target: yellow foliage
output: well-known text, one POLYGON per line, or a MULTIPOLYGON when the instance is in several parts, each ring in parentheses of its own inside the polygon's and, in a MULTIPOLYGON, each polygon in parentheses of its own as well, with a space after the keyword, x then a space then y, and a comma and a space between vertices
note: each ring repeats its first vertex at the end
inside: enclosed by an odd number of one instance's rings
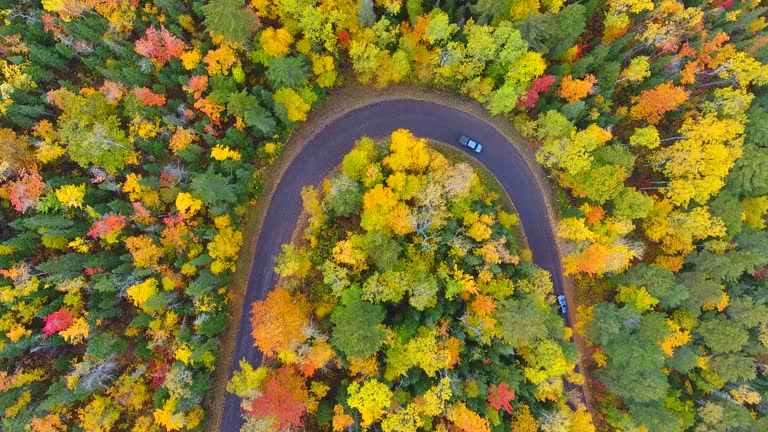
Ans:
POLYGON ((181 361, 185 364, 190 364, 190 359, 192 352, 188 345, 184 343, 179 346, 174 353, 176 359, 181 361))
POLYGON ((154 421, 160 425, 165 427, 167 431, 173 431, 180 430, 186 426, 186 421, 185 416, 181 413, 174 412, 177 404, 177 401, 172 398, 165 402, 162 409, 156 409, 153 413, 154 421))
POLYGON ((260 43, 266 53, 273 57, 282 57, 290 51, 290 46, 294 40, 293 35, 284 28, 275 29, 270 27, 266 27, 260 36, 260 43))
POLYGON ((181 192, 176 196, 175 204, 179 212, 187 216, 192 216, 204 206, 202 200, 195 198, 190 194, 186 192, 181 192))
POLYGON ((95 395, 93 399, 89 404, 82 408, 78 409, 79 426, 87 431, 98 432, 106 432, 110 431, 119 417, 119 411, 111 404, 109 399, 101 396, 95 395))
POLYGON ((31 330, 27 329, 23 326, 18 324, 14 324, 11 328, 5 335, 11 342, 15 343, 19 341, 23 337, 27 337, 31 336, 32 332, 31 330))
POLYGON ((319 87, 325 88, 333 86, 336 81, 337 75, 335 68, 334 57, 327 55, 322 55, 311 53, 312 67, 313 74, 317 76, 316 81, 319 87))
POLYGON ((467 232, 468 236, 478 242, 481 242, 489 238, 493 231, 486 225, 478 221, 472 224, 472 225, 467 232))
POLYGON ((355 244, 352 239, 340 240, 334 247, 333 252, 332 252, 334 261, 340 264, 345 264, 351 267, 362 271, 368 268, 367 259, 367 252, 362 248, 355 244))
POLYGON ((187 145, 197 140, 198 136, 195 134, 194 130, 181 127, 176 129, 176 130, 170 140, 169 146, 175 155, 179 151, 186 149, 187 145))
POLYGON ((717 302, 708 302, 702 305, 702 310, 708 311, 716 309, 721 312, 728 306, 730 299, 728 293, 724 292, 720 298, 717 302))
POLYGON ((236 230, 231 226, 231 222, 228 215, 223 215, 216 218, 214 222, 218 230, 211 242, 207 245, 208 253, 214 260, 211 264, 211 273, 218 274, 228 270, 234 272, 236 267, 236 262, 243 239, 242 232, 236 230))
POLYGON ((601 350, 596 350, 593 354, 592 356, 594 361, 595 361, 598 368, 601 368, 607 365, 608 356, 601 350))
POLYGON ((187 70, 192 70, 198 65, 202 58, 201 54, 197 48, 193 49, 180 55, 180 59, 184 68, 187 70))
POLYGON ((409 170, 418 172, 422 172, 429 164, 430 158, 429 152, 426 146, 426 139, 418 139, 409 131, 405 129, 399 129, 391 133, 390 153, 382 160, 382 164, 389 167, 394 171, 402 171, 409 170))
POLYGON ((85 196, 85 183, 78 186, 72 185, 66 185, 62 186, 55 191, 55 195, 58 201, 65 206, 70 207, 82 208, 82 204, 85 196))
POLYGON ((135 306, 140 307, 153 295, 157 293, 158 282, 153 277, 142 282, 129 287, 126 292, 127 296, 135 306))
POLYGON ((81 343, 88 338, 89 334, 89 327, 84 317, 78 317, 67 329, 59 331, 59 333, 64 339, 66 341, 72 344, 77 344, 81 343))
POLYGON ((581 432, 595 432, 595 427, 592 422, 592 417, 590 413, 583 407, 579 407, 577 411, 573 413, 571 420, 571 430, 581 432))
POLYGON ((207 69, 208 75, 212 76, 218 74, 227 75, 229 70, 237 61, 234 50, 227 45, 223 45, 216 50, 209 50, 203 60, 207 65, 207 69))
POLYGON ((592 242, 597 240, 597 236, 586 226, 586 222, 585 218, 567 217, 559 221, 557 233, 560 237, 576 241, 587 241, 592 242))
POLYGON ((762 400, 760 393, 756 391, 746 384, 742 384, 738 389, 733 389, 729 392, 735 401, 741 404, 745 404, 754 405, 759 404, 762 400))
POLYGON ((132 236, 125 239, 125 244, 132 256, 134 261, 134 266, 138 268, 148 268, 156 265, 159 259, 162 255, 162 251, 149 236, 143 235, 138 236, 132 236))
POLYGON ((379 371, 379 366, 376 354, 361 359, 351 358, 348 359, 349 363, 348 371, 351 376, 362 375, 366 377, 370 377, 378 375, 379 371))
POLYGON ((434 377, 437 371, 447 368, 451 358, 449 351, 446 348, 438 346, 435 333, 430 331, 424 335, 411 339, 406 345, 405 349, 408 357, 413 365, 420 367, 429 377, 434 377))
POLYGON ((225 160, 230 159, 237 161, 241 160, 241 154, 236 150, 232 150, 230 147, 219 144, 212 148, 211 153, 211 157, 216 160, 221 161, 225 160))
POLYGON ((6 408, 4 414, 6 418, 12 418, 16 416, 22 408, 28 404, 31 400, 31 392, 27 389, 25 389, 21 396, 10 406, 6 408))
POLYGON ((633 285, 625 286, 623 285, 619 287, 616 298, 617 300, 626 304, 632 304, 640 311, 647 311, 652 310, 659 301, 659 300, 655 298, 647 291, 645 287, 641 287, 639 288, 633 285))
POLYGON ((744 209, 744 219, 749 227, 755 229, 762 229, 766 227, 766 223, 764 218, 767 213, 768 215, 768 196, 762 196, 754 198, 745 198, 741 203, 744 209))
POLYGON ((362 386, 357 382, 353 382, 348 388, 348 397, 347 402, 350 407, 358 410, 362 417, 361 426, 366 427, 383 416, 391 404, 392 394, 391 390, 384 384, 375 379, 365 381, 362 386))
POLYGON ((307 114, 311 107, 309 103, 306 102, 298 92, 292 88, 286 87, 282 87, 275 92, 273 96, 274 101, 281 104, 285 108, 287 116, 290 121, 305 121, 307 114))

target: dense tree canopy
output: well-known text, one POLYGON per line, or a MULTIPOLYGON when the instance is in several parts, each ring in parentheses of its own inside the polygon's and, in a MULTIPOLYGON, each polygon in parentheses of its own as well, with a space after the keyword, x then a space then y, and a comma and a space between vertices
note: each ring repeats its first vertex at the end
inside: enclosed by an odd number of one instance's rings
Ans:
MULTIPOLYGON (((261 188, 265 171, 298 125, 343 77, 379 87, 401 82, 421 83, 468 96, 515 125, 526 137, 557 188, 562 215, 557 226, 567 245, 563 271, 575 275, 574 327, 588 336, 587 360, 600 430, 765 430, 768 252, 765 217, 768 212, 768 50, 765 6, 758 1, 596 0, 583 2, 504 0, 453 1, 395 0, 62 0, 26 1, 0 0, 0 427, 4 430, 201 430, 207 419, 206 395, 228 318, 229 287, 243 240, 239 225, 261 188)), ((381 428, 413 430, 437 415, 460 430, 505 428, 552 431, 591 430, 586 412, 561 410, 559 379, 563 356, 571 360, 572 349, 562 344, 545 301, 548 286, 537 272, 502 273, 518 266, 514 245, 499 238, 500 213, 493 219, 462 201, 478 187, 468 165, 436 171, 440 181, 425 184, 413 170, 428 169, 431 153, 400 148, 412 139, 404 134, 394 137, 386 161, 374 141, 359 144, 321 190, 303 193, 317 241, 334 245, 322 262, 305 246, 287 250, 277 265, 283 277, 322 284, 331 309, 310 310, 330 329, 339 315, 385 310, 383 321, 366 320, 373 338, 364 340, 354 327, 334 334, 297 333, 287 327, 281 341, 264 341, 284 367, 246 371, 234 387, 250 401, 247 428, 258 430, 271 424, 298 428, 306 406, 339 431, 361 421, 363 410, 381 428), (442 371, 443 356, 405 356, 415 339, 438 354, 455 349, 434 314, 455 318, 480 348, 463 352, 481 357, 490 341, 515 346, 514 354, 489 351, 491 375, 463 377, 462 387, 435 378, 407 384, 411 398, 393 390, 391 377, 442 371), (329 387, 305 384, 338 350, 360 382, 353 404, 329 387), (363 229, 324 240, 318 228, 363 213, 363 229), (443 230, 462 231, 461 240, 430 250, 443 230), (396 323, 387 320, 394 303, 415 311, 396 323), (353 361, 346 355, 375 349, 379 355, 353 361), (437 253, 447 254, 457 267, 435 265, 437 253), (437 312, 443 303, 464 302, 467 308, 437 312), (245 387, 269 386, 269 396, 245 387)), ((283 307, 302 305, 295 286, 286 286, 283 307)), ((279 320, 261 323, 262 328, 279 327, 279 320)))
MULTIPOLYGON (((577 417, 564 402, 563 379, 574 376, 574 349, 556 311, 549 274, 522 260, 511 220, 469 164, 454 163, 405 130, 397 130, 386 142, 376 143, 364 137, 344 159, 342 171, 331 176, 323 193, 305 189, 304 202, 307 213, 326 212, 321 224, 310 223, 304 234, 309 248, 286 247, 278 260, 282 286, 271 292, 265 301, 256 302, 253 309, 254 340, 270 360, 259 370, 269 378, 290 365, 306 372, 306 388, 330 388, 304 407, 309 425, 380 427, 388 431, 454 427, 463 430, 490 430, 491 424, 506 431, 519 406, 527 406, 569 419, 577 417), (369 238, 386 237, 393 247, 392 265, 383 264, 371 254, 380 240, 371 245, 369 238), (285 272, 285 263, 303 260, 298 255, 309 259, 310 269, 302 272, 285 272), (357 201, 348 211, 336 212, 330 202, 357 201), (376 168, 378 179, 369 183, 367 173, 376 168), (321 357, 313 353, 329 345, 333 348, 321 357), (332 418, 322 413, 334 405, 332 418), (304 314, 307 306, 313 311, 310 320, 304 314), (287 348, 276 352, 273 343, 287 348)), ((234 392, 246 396, 246 405, 254 404, 267 388, 264 380, 255 393, 242 391, 240 383, 254 371, 247 364, 231 383, 234 392)), ((249 413, 257 417, 266 415, 272 431, 280 429, 280 419, 261 410, 249 413)))

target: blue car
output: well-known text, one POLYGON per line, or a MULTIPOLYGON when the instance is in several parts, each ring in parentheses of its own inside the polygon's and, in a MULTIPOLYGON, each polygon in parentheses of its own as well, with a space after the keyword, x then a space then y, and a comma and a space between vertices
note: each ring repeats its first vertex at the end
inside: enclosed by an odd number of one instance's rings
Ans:
POLYGON ((566 314, 567 312, 566 297, 563 295, 558 295, 557 298, 562 314, 566 314))
POLYGON ((461 135, 458 141, 460 145, 465 146, 473 150, 477 153, 481 152, 483 147, 482 144, 478 143, 475 141, 466 136, 461 135))

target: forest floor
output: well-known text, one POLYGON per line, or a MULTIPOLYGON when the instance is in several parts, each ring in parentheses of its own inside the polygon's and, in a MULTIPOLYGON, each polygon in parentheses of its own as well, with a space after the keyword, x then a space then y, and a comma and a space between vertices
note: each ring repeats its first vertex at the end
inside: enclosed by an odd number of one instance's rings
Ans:
MULTIPOLYGON (((556 219, 559 212, 555 205, 555 191, 540 165, 534 159, 533 146, 514 128, 509 120, 501 116, 491 117, 480 104, 467 98, 443 92, 430 87, 410 84, 393 85, 383 90, 377 90, 370 86, 357 83, 351 76, 346 75, 344 84, 330 91, 325 100, 308 115, 308 119, 296 129, 278 157, 267 170, 262 192, 252 200, 252 208, 248 211, 243 228, 243 244, 231 286, 228 308, 230 324, 222 335, 221 348, 207 401, 210 410, 207 431, 217 431, 221 429, 227 383, 230 374, 239 322, 247 322, 242 320, 244 301, 257 242, 263 227, 263 221, 280 180, 291 163, 309 143, 315 132, 325 128, 347 113, 376 102, 403 99, 427 101, 465 112, 491 125, 519 150, 532 172, 546 203, 550 228, 556 233, 556 219)), ((564 289, 569 305, 569 313, 572 317, 576 309, 573 278, 563 277, 564 289)), ((588 352, 584 338, 574 333, 574 340, 581 355, 579 370, 584 373, 584 353, 588 352)), ((588 379, 583 388, 587 407, 592 411, 594 406, 588 379)), ((564 241, 557 239, 558 255, 564 256, 564 241)))

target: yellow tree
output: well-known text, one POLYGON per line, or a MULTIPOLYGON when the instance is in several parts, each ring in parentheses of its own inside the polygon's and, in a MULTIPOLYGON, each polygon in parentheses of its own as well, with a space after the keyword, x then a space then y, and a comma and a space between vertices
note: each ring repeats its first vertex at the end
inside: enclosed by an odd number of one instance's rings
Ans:
POLYGON ((657 164, 657 169, 663 172, 671 181, 664 190, 665 195, 676 205, 685 206, 692 199, 701 204, 705 203, 723 187, 725 177, 742 153, 744 125, 739 121, 732 119, 719 119, 715 114, 709 114, 701 118, 690 118, 685 121, 679 131, 681 138, 670 146, 662 148, 652 155, 651 160, 657 164))
POLYGON ((285 55, 290 51, 290 47, 294 40, 294 39, 290 32, 284 28, 275 29, 271 27, 266 27, 260 36, 260 43, 264 50, 269 56, 276 57, 281 57, 285 55))
POLYGON ((725 225, 722 219, 711 215, 706 206, 697 207, 689 211, 679 210, 674 210, 670 201, 663 200, 655 204, 653 211, 644 221, 645 231, 650 240, 660 243, 665 253, 672 255, 685 255, 694 249, 694 241, 703 240, 710 237, 719 237, 725 234, 726 230, 725 225))
POLYGON ((311 107, 310 103, 302 97, 302 95, 292 88, 286 87, 282 87, 275 92, 273 96, 274 101, 280 105, 285 110, 288 120, 293 121, 305 121, 307 114, 311 107))
POLYGON ((362 417, 361 426, 366 427, 370 426, 373 422, 383 417, 391 403, 392 397, 392 391, 384 384, 375 379, 364 381, 362 387, 358 382, 354 382, 347 388, 348 396, 347 402, 350 407, 358 410, 362 417))

